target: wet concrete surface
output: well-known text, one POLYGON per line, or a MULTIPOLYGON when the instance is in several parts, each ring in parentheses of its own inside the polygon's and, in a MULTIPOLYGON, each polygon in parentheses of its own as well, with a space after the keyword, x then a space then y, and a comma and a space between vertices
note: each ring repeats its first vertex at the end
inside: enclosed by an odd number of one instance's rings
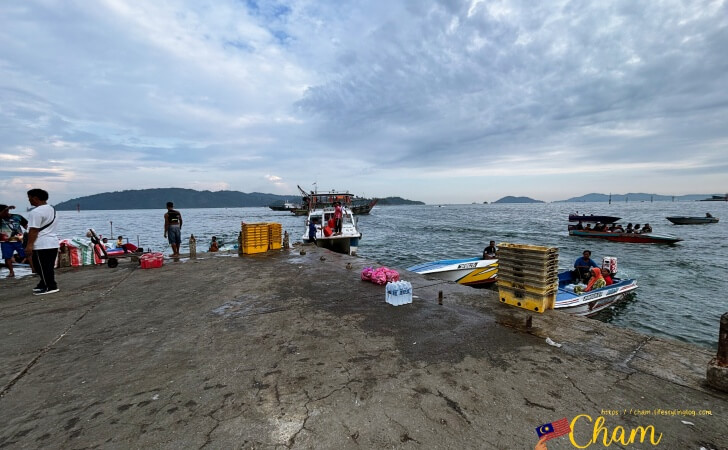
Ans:
MULTIPOLYGON (((499 304, 496 293, 429 279, 399 270, 414 286, 414 304, 394 307, 384 303, 384 287, 360 281, 360 269, 374 263, 308 246, 303 256, 298 249, 250 256, 201 255, 197 260, 167 261, 161 269, 143 270, 129 261, 112 270, 104 266, 58 271, 60 293, 33 297, 34 278, 0 279, 0 362, 0 448, 533 448, 537 441, 536 426, 585 413, 593 420, 602 415, 609 431, 652 425, 662 436, 658 445, 612 443, 608 448, 727 448, 726 394, 711 389, 705 382, 706 366, 713 355, 706 350, 551 311, 541 315, 499 304), (444 293, 444 305, 437 305, 438 290, 444 293), (559 348, 546 344, 547 337, 563 345, 559 348)), ((584 416, 575 423, 574 439, 582 446, 592 440, 593 426, 584 416)), ((550 449, 574 448, 566 435, 547 442, 550 449)), ((601 439, 587 448, 605 448, 601 439)))

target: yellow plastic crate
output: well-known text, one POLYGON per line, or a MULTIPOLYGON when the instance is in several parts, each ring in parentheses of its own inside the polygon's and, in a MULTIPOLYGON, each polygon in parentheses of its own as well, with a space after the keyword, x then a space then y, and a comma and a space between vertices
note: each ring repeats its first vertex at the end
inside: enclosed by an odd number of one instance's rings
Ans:
POLYGON ((501 302, 514 306, 541 313, 548 309, 553 309, 556 297, 556 290, 552 293, 543 295, 531 293, 523 290, 514 289, 509 287, 499 286, 499 297, 501 302))
POLYGON ((535 283, 527 283, 517 280, 504 279, 499 276, 497 283, 499 287, 504 287, 524 291, 535 294, 540 295, 550 294, 558 289, 558 281, 541 284, 535 283))
POLYGON ((270 249, 282 249, 282 227, 280 223, 271 222, 267 224, 268 226, 268 241, 270 249))
POLYGON ((268 251, 268 243, 263 244, 265 245, 246 245, 244 244, 242 248, 242 253, 245 254, 250 254, 263 253, 268 251))
POLYGON ((558 248, 554 247, 548 247, 525 244, 501 243, 498 246, 499 253, 501 251, 526 253, 541 254, 549 254, 558 253, 558 248))

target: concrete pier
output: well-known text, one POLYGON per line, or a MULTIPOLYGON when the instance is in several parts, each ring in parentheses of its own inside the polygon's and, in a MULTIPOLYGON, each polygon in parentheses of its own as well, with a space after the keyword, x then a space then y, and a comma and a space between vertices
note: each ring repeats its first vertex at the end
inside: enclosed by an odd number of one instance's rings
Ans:
MULTIPOLYGON (((414 304, 396 307, 384 303, 384 287, 360 281, 360 269, 374 263, 308 246, 303 256, 298 248, 244 257, 198 254, 196 260, 169 261, 160 269, 143 270, 126 259, 115 269, 102 266, 58 271, 59 294, 33 297, 34 278, 0 280, 0 448, 472 448, 527 449, 537 445, 536 427, 565 417, 574 422, 573 441, 583 448, 616 448, 725 449, 728 432, 728 394, 711 388, 705 381, 707 363, 715 356, 707 350, 556 312, 537 314, 498 303, 495 293, 433 280, 399 270, 414 286, 414 304), (639 428, 634 445, 626 442, 631 430, 639 428), (600 431, 593 428, 599 417, 605 419, 600 431), (547 344, 546 337, 561 347, 547 344)), ((575 448, 567 435, 548 441, 548 449, 575 448)))

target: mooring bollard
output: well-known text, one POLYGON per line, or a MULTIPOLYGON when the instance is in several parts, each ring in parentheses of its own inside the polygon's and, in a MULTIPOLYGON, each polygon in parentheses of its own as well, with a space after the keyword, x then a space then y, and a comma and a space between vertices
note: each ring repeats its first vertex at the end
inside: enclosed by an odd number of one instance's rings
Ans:
POLYGON ((196 240, 194 236, 195 235, 191 235, 189 241, 189 249, 190 259, 196 259, 196 240))
POLYGON ((728 312, 721 315, 719 332, 718 351, 716 357, 709 362, 707 372, 707 382, 713 387, 720 390, 728 392, 728 312))
POLYGON ((720 321, 718 349, 717 357, 716 357, 718 365, 723 366, 728 366, 728 312, 722 315, 720 321))
POLYGON ((443 304, 443 293, 444 292, 440 291, 438 293, 438 304, 441 305, 443 304))
POLYGON ((284 232, 283 243, 283 247, 284 249, 288 249, 290 248, 289 239, 289 235, 287 231, 284 232))

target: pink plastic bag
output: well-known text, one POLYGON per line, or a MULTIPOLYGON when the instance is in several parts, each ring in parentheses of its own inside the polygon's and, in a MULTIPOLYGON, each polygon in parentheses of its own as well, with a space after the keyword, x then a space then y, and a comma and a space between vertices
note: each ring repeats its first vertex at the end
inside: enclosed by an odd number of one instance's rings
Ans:
POLYGON ((372 267, 366 267, 362 269, 361 274, 361 280, 364 281, 371 281, 372 274, 373 270, 372 267))

